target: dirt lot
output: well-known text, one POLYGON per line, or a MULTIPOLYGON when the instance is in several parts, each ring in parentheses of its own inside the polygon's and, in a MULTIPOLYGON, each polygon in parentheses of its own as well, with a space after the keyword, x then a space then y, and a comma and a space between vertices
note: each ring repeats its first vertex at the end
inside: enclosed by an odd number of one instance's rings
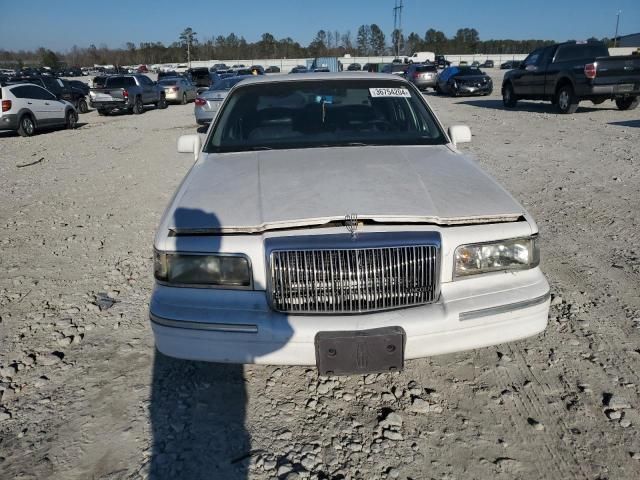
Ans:
POLYGON ((304 479, 633 479, 640 478, 640 173, 640 111, 619 112, 610 101, 597 107, 587 103, 573 116, 557 116, 546 103, 522 103, 516 111, 503 111, 498 92, 490 97, 455 99, 426 95, 445 124, 468 123, 475 136, 467 149, 529 209, 541 227, 542 267, 552 285, 553 299, 548 330, 540 336, 507 345, 409 362, 404 373, 362 377, 319 378, 313 368, 222 365, 177 361, 155 354, 147 316, 147 303, 152 285, 151 244, 159 216, 193 159, 176 153, 177 136, 196 131, 191 105, 148 111, 141 116, 99 117, 95 111, 81 116, 78 130, 46 133, 27 139, 0 131, 0 479, 304 479))

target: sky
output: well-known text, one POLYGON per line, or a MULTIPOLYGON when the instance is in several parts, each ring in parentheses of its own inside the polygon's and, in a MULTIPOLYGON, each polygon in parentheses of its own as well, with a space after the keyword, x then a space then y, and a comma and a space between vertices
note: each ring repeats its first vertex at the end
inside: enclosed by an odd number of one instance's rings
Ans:
MULTIPOLYGON (((43 47, 63 52, 75 45, 82 47, 104 44, 112 48, 123 47, 126 42, 174 42, 184 28, 190 26, 197 32, 199 41, 233 32, 249 41, 258 41, 262 33, 269 32, 278 38, 290 37, 306 46, 320 29, 345 31, 350 30, 354 39, 359 25, 376 23, 383 29, 389 42, 393 26, 393 7, 396 0, 199 0, 191 1, 169 0, 113 0, 101 1, 79 0, 36 0, 22 1, 0 0, 0 49, 15 50, 43 47)), ((614 37, 617 11, 621 10, 619 35, 640 32, 640 0, 456 0, 452 1, 404 0, 402 22, 405 35, 414 30, 421 35, 429 28, 443 31, 447 36, 453 36, 458 28, 477 28, 482 39, 546 39, 560 41, 575 39, 614 37)))

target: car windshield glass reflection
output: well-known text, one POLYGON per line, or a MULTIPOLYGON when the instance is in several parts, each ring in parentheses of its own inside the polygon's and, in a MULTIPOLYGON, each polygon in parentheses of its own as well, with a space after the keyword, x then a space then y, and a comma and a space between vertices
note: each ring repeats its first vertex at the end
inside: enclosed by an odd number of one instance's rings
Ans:
POLYGON ((429 145, 446 143, 444 135, 428 108, 413 90, 404 84, 391 81, 363 81, 359 80, 319 81, 311 81, 248 85, 236 91, 222 110, 217 125, 208 138, 205 152, 221 152, 274 149, 375 145, 429 145))

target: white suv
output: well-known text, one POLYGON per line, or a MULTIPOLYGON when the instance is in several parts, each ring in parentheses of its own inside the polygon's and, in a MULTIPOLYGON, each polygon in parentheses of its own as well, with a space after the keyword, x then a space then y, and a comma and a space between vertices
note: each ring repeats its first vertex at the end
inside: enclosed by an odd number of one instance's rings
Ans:
POLYGON ((62 126, 68 128, 75 128, 78 118, 77 111, 71 103, 63 100, 59 100, 49 91, 37 85, 21 83, 22 84, 8 85, 0 87, 0 99, 1 103, 0 120, 0 130, 15 130, 22 136, 28 137, 33 135, 37 129, 62 126))

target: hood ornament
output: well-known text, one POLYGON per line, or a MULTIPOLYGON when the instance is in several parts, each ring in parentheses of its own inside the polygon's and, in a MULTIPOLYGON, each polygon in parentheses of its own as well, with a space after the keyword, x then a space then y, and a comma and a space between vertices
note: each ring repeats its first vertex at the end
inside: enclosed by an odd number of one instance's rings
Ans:
POLYGON ((351 236, 351 240, 356 240, 357 236, 358 222, 358 218, 357 214, 353 213, 345 215, 345 226, 351 236))

